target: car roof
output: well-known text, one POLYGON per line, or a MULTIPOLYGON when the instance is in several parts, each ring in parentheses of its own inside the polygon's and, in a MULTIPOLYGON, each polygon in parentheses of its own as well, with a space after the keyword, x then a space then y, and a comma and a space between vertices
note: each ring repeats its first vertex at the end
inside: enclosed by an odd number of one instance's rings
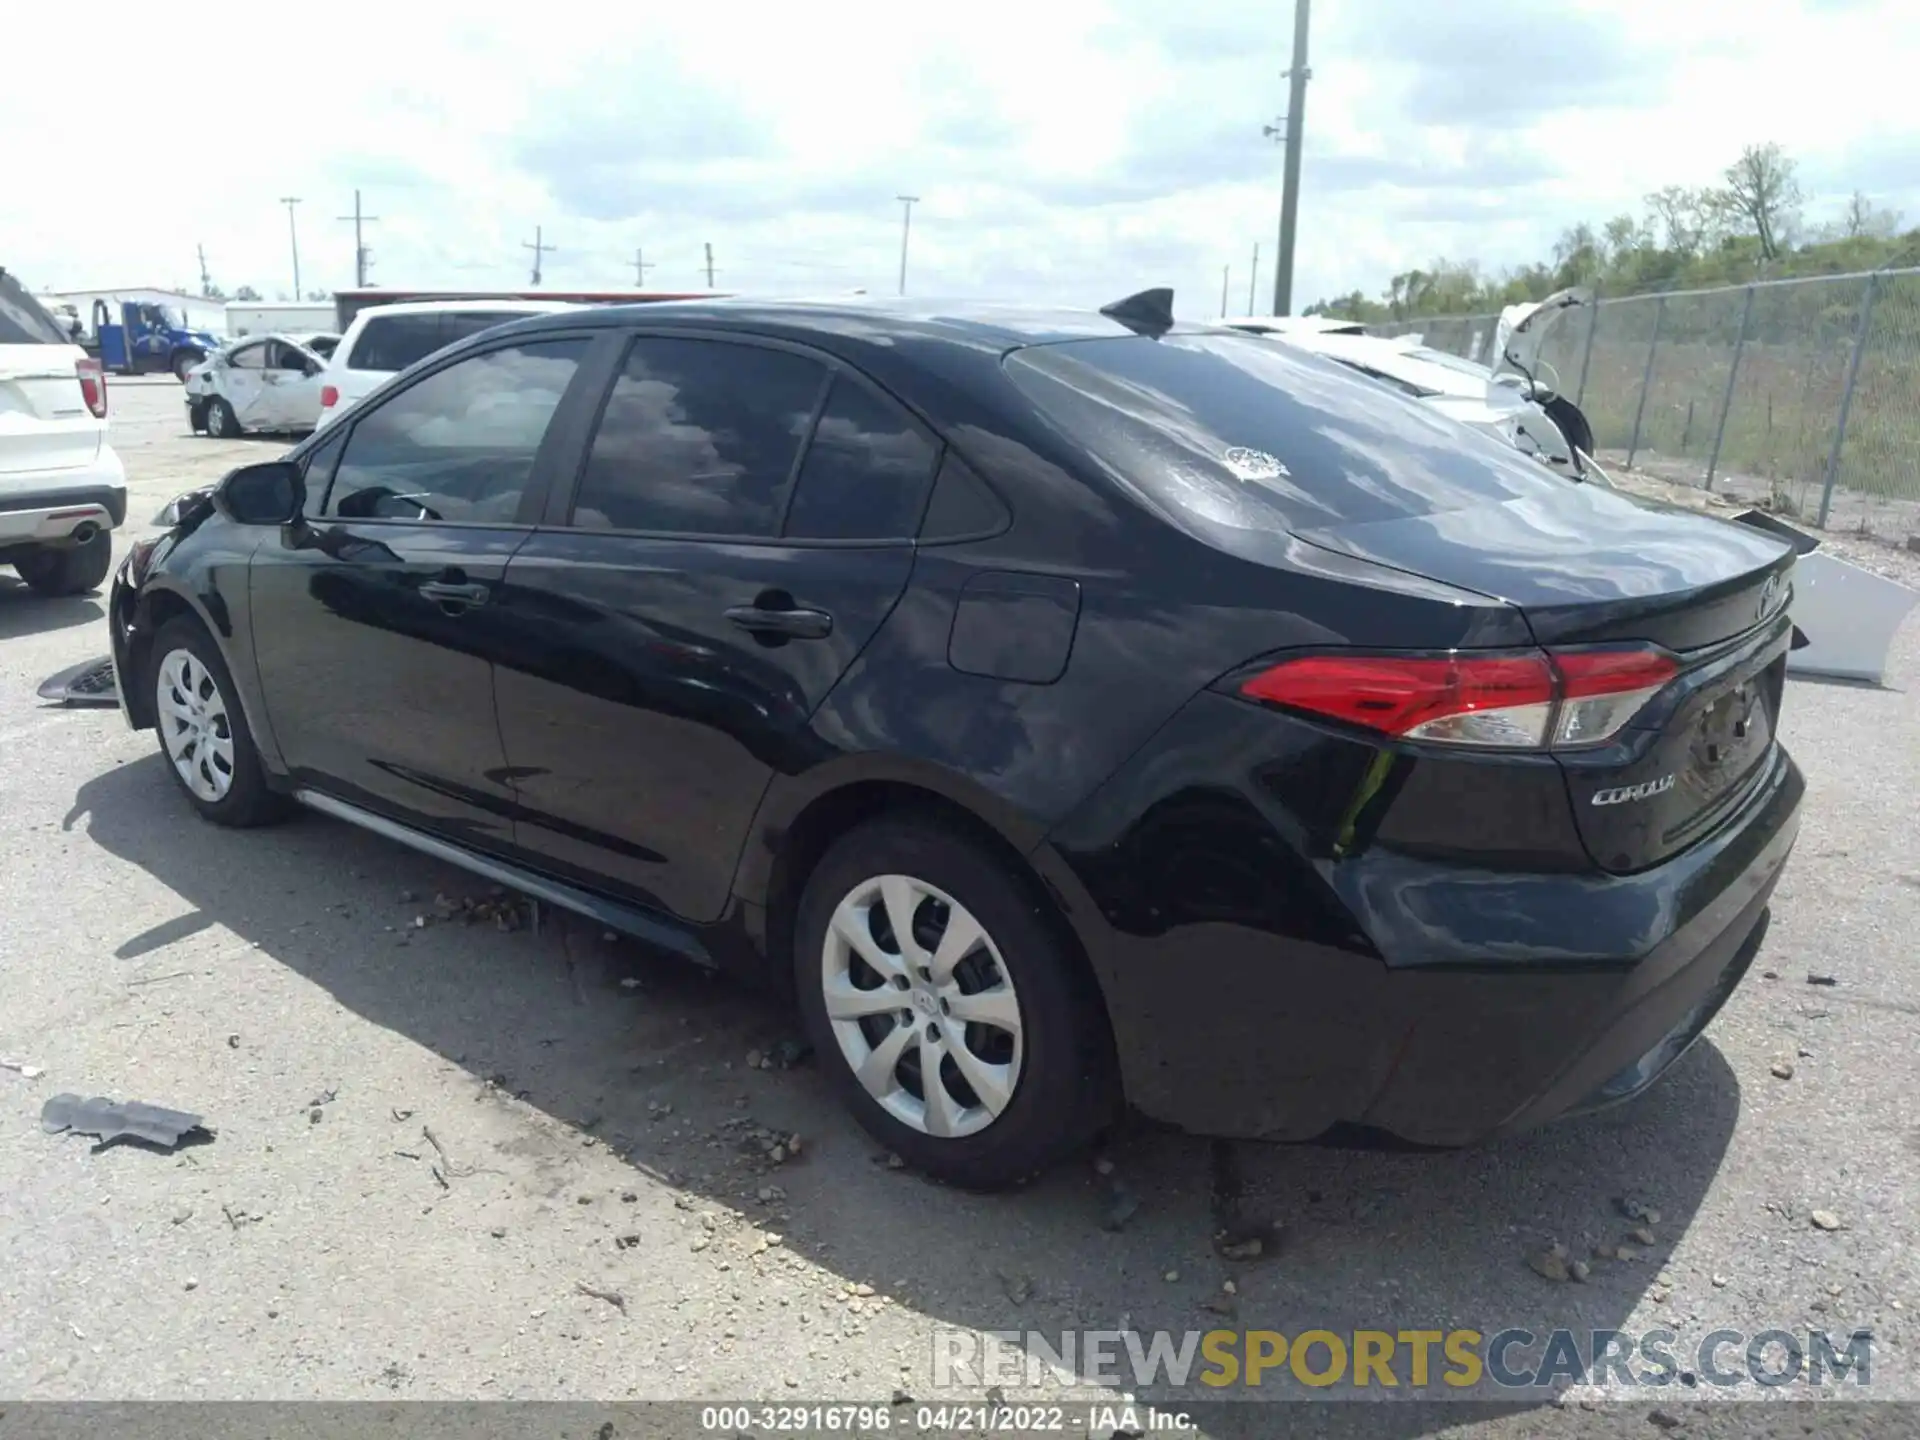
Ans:
POLYGON ((365 307, 356 313, 352 323, 358 324, 363 319, 381 316, 473 312, 534 315, 576 310, 582 307, 570 302, 475 298, 463 300, 411 301, 365 307))
MULTIPOLYGON (((566 316, 552 316, 553 325, 622 327, 640 323, 838 339, 868 346, 884 346, 894 342, 944 342, 967 348, 1006 351, 1032 345, 1082 339, 1122 337, 1138 333, 1131 327, 1098 311, 1002 304, 979 301, 835 297, 827 300, 726 298, 567 308, 566 316)), ((1168 333, 1192 333, 1217 330, 1214 326, 1176 322, 1168 333)), ((545 325, 521 323, 515 328, 523 333, 545 325)))

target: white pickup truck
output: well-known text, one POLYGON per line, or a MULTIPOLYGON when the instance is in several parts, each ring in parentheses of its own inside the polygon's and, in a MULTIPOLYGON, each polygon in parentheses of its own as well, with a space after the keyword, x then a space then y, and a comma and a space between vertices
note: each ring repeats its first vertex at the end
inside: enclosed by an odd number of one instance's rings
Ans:
POLYGON ((34 592, 47 595, 74 595, 99 587, 111 569, 112 531, 126 520, 127 490, 123 464, 107 440, 107 383, 99 360, 89 356, 13 277, 0 268, 0 565, 10 565, 34 592))

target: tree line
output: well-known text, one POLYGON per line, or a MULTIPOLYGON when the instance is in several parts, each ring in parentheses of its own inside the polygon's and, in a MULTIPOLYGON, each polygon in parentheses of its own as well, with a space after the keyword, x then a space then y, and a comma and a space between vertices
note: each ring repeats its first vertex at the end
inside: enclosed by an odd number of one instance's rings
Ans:
POLYGON ((1611 295, 1746 283, 1756 280, 1854 272, 1920 261, 1920 228, 1907 229, 1903 217, 1855 190, 1837 219, 1808 227, 1795 160, 1777 144, 1750 145, 1723 172, 1720 184, 1702 187, 1669 186, 1645 196, 1642 214, 1618 214, 1597 229, 1585 221, 1562 232, 1550 258, 1488 274, 1474 261, 1441 260, 1393 276, 1385 293, 1375 299, 1359 291, 1318 301, 1303 312, 1373 323, 1424 316, 1489 313, 1575 285, 1594 286, 1611 295))

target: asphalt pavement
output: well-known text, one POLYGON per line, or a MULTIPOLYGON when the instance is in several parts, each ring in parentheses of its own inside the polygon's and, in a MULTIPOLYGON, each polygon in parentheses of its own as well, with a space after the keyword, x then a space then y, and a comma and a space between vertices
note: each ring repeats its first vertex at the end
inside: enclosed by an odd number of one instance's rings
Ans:
MULTIPOLYGON (((1682 1375, 1660 1392, 1531 1386, 1505 1414, 1468 1409, 1437 1385, 1394 1393, 1435 1405, 1263 1404, 1258 1400, 1361 1392, 1299 1386, 1282 1366, 1262 1390, 1194 1386, 1209 1433, 1514 1434, 1750 1429, 1756 1413, 1698 1401, 1812 1394, 1809 1385, 1715 1387, 1689 1359, 1710 1331, 1871 1332, 1871 1383, 1827 1386, 1838 1397, 1920 1399, 1914 1214, 1920 1190, 1920 996, 1912 980, 1920 914, 1920 619, 1899 636, 1889 690, 1790 682, 1783 731, 1810 780, 1804 823, 1761 958, 1706 1038, 1655 1091, 1632 1105, 1484 1149, 1442 1154, 1232 1145, 1135 1127, 1018 1195, 971 1197, 898 1169, 843 1115, 810 1062, 785 1065, 797 1026, 780 1008, 590 925, 528 910, 462 873, 317 815, 239 834, 199 823, 169 781, 151 734, 128 733, 116 711, 48 708, 33 696, 41 677, 106 649, 101 598, 45 601, 0 578, 0 1058, 45 1072, 0 1069, 0 1396, 16 1399, 866 1401, 905 1419, 923 1402, 981 1401, 985 1381, 939 1387, 935 1354, 989 1332, 1277 1330, 1675 1331, 1682 1375), (63 1090, 198 1112, 211 1132, 171 1154, 42 1133, 41 1104, 63 1090), (1215 1234, 1226 1211, 1274 1226, 1259 1257, 1223 1258, 1215 1234), (1556 1241, 1586 1278, 1546 1279, 1556 1241)), ((191 437, 177 385, 113 382, 113 431, 135 493, 122 549, 170 496, 287 442, 191 437)), ((1113 1428, 1077 1407, 1120 1394, 1076 1361, 1072 1385, 1005 1383, 1008 1400, 1073 1401, 1065 1433, 1113 1428)))

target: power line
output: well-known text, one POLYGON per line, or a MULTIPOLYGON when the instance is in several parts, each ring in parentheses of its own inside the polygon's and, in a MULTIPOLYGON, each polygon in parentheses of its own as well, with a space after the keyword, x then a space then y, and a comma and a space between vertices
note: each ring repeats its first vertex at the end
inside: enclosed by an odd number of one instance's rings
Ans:
POLYGON ((350 221, 354 225, 356 285, 359 289, 367 285, 367 274, 370 252, 363 242, 362 224, 377 221, 381 217, 362 214, 361 193, 357 188, 354 193, 354 213, 350 216, 335 217, 342 222, 350 221))
POLYGON ((534 256, 532 265, 531 284, 538 287, 542 282, 542 265, 544 253, 556 252, 556 247, 545 245, 543 241, 543 228, 536 225, 536 238, 534 242, 522 242, 522 248, 533 251, 534 256))
POLYGON ((295 207, 302 202, 300 197, 281 197, 280 202, 288 207, 294 286, 294 297, 297 302, 302 296, 295 215, 295 207))

